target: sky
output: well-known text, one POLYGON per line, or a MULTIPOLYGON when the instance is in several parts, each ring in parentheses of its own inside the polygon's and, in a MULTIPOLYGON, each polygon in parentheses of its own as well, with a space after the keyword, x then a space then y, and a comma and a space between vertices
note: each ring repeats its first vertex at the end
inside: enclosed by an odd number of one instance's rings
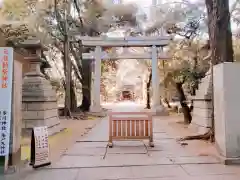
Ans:
POLYGON ((140 8, 142 10, 147 14, 149 14, 149 6, 150 8, 152 4, 152 0, 123 0, 124 3, 132 3, 137 4, 140 8))
MULTIPOLYGON (((154 0, 122 0, 124 4, 125 3, 133 3, 137 4, 139 8, 143 10, 149 17, 150 14, 150 8, 152 5, 152 1, 154 1, 154 0)), ((232 30, 236 30, 237 28, 237 24, 236 24, 232 22, 231 24, 232 28, 232 30)), ((232 4, 237 0, 229 0, 229 5, 231 9, 232 4)), ((202 0, 187 0, 190 1, 192 3, 199 1, 204 1, 202 0)), ((168 2, 169 2, 169 0, 156 0, 155 1, 168 2)), ((179 1, 183 1, 181 0, 176 0, 179 1)))
POLYGON ((143 8, 146 7, 151 6, 152 2, 151 0, 123 0, 124 3, 135 3, 139 5, 139 6, 143 8))
MULTIPOLYGON (((138 5, 145 13, 149 15, 150 8, 152 5, 152 0, 121 0, 125 3, 134 3, 138 5)), ((158 1, 166 2, 169 0, 155 0, 158 1)), ((199 1, 197 0, 188 0, 193 3, 196 1, 199 1)), ((178 0, 180 1, 182 0, 178 0)))

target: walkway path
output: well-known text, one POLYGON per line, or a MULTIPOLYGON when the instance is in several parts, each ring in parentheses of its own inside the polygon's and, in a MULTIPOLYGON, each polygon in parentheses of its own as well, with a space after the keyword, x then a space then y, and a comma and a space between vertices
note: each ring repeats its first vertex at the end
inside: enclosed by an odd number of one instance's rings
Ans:
POLYGON ((170 132, 168 126, 164 117, 163 118, 154 120, 155 127, 154 132, 155 147, 147 150, 143 144, 143 142, 116 142, 114 148, 110 149, 106 149, 108 130, 108 122, 106 118, 101 121, 85 138, 80 139, 62 156, 61 160, 49 167, 44 169, 35 171, 22 180, 50 180, 54 179, 59 180, 140 180, 240 180, 240 167, 232 166, 225 166, 220 164, 216 158, 209 156, 198 156, 177 143, 174 136, 170 132), (103 158, 106 152, 105 160, 103 158))

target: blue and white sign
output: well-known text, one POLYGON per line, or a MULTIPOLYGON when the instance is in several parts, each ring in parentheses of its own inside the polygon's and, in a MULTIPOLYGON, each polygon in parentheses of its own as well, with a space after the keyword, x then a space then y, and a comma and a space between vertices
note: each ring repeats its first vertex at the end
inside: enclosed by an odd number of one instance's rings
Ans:
POLYGON ((9 154, 9 150, 10 132, 11 121, 12 101, 12 91, 13 71, 13 48, 5 47, 0 47, 0 100, 0 151, 0 156, 5 156, 9 154))

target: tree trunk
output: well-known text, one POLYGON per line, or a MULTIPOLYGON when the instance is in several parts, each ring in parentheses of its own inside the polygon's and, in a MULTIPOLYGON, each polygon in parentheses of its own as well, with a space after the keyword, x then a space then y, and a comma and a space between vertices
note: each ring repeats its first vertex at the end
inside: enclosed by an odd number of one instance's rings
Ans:
POLYGON ((168 108, 171 108, 171 104, 170 106, 169 102, 167 98, 164 98, 163 101, 167 104, 168 108))
MULTIPOLYGON (((209 41, 211 58, 211 68, 213 67, 212 66, 223 62, 232 62, 234 61, 233 56, 232 37, 231 26, 230 18, 229 5, 229 0, 205 0, 206 8, 207 8, 208 20, 208 25, 209 41)), ((185 139, 210 139, 214 142, 214 117, 212 113, 212 127, 209 132, 208 132, 203 135, 191 136, 184 138, 185 139)), ((212 97, 212 104, 213 102, 213 95, 212 97)), ((213 84, 210 85, 213 86, 213 84)))
POLYGON ((151 107, 150 103, 151 105, 150 98, 150 89, 152 78, 152 70, 149 75, 148 81, 146 87, 147 99, 146 108, 148 109, 152 108, 151 107))
MULTIPOLYGON (((71 104, 70 108, 71 112, 78 110, 77 109, 77 101, 76 94, 73 81, 71 78, 70 85, 70 91, 71 95, 70 100, 71 98, 71 104)), ((63 86, 64 85, 65 92, 66 90, 66 83, 64 82, 63 86)), ((65 105, 66 107, 66 103, 65 101, 65 105)))
POLYGON ((80 107, 81 110, 85 112, 85 111, 89 111, 91 103, 91 72, 92 74, 91 63, 93 61, 89 60, 85 60, 83 61, 82 62, 82 70, 83 68, 82 77, 82 103, 80 107))
POLYGON ((70 85, 71 99, 71 112, 73 112, 77 110, 77 100, 75 91, 74 87, 74 83, 72 79, 71 79, 70 83, 71 87, 70 85))
POLYGON ((230 19, 229 4, 229 0, 205 0, 206 8, 207 6, 208 20, 208 27, 210 44, 212 55, 212 63, 213 65, 224 62, 233 62, 233 55, 232 40, 232 36, 230 19))
POLYGON ((182 85, 182 83, 176 83, 176 88, 179 96, 179 100, 182 108, 182 111, 184 115, 184 123, 186 124, 190 124, 192 120, 192 118, 191 114, 190 109, 187 104, 186 101, 186 97, 183 90, 182 85))

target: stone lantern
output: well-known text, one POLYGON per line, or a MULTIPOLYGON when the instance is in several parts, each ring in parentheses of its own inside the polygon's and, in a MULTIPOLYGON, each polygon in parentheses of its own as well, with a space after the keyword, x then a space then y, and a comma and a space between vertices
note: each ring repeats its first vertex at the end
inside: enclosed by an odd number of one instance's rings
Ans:
POLYGON ((48 49, 41 44, 42 43, 38 40, 31 39, 33 40, 27 40, 21 43, 21 47, 27 50, 28 54, 24 59, 29 62, 30 66, 30 71, 24 75, 22 91, 23 115, 23 132, 28 134, 31 132, 32 128, 42 126, 47 126, 49 135, 59 132, 61 131, 60 121, 58 117, 58 109, 57 102, 56 93, 52 87, 51 84, 40 71, 40 66, 43 61, 41 57, 41 52, 48 49))

